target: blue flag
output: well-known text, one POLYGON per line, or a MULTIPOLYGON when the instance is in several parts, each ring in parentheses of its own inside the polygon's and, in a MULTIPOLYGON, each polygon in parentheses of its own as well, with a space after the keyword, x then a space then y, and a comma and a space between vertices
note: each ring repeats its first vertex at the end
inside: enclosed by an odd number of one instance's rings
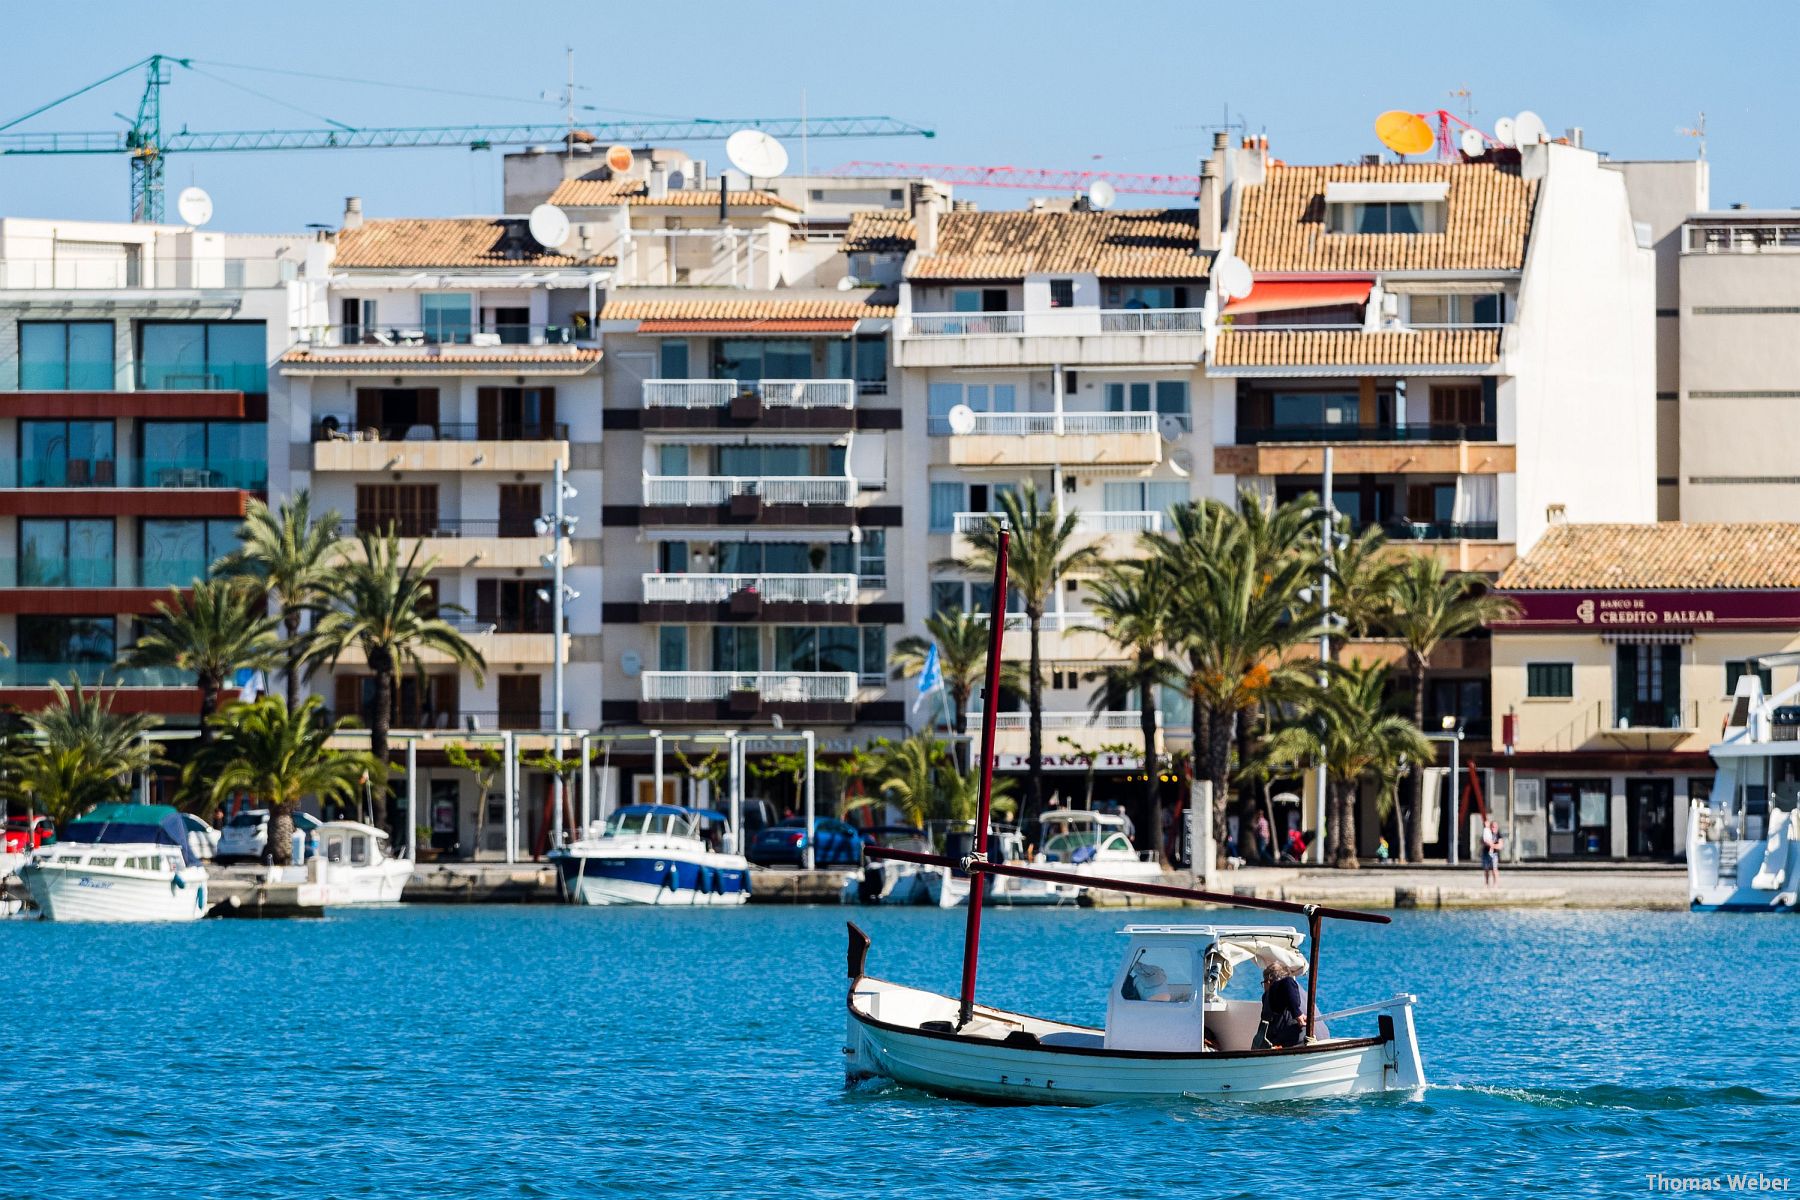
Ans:
POLYGON ((928 695, 943 688, 944 683, 939 656, 938 648, 934 643, 930 648, 923 668, 920 674, 913 708, 915 712, 928 695))

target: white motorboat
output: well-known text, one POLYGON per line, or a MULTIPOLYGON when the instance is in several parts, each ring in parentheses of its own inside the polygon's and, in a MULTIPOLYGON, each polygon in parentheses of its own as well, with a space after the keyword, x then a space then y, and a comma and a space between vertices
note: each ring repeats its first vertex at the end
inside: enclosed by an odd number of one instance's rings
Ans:
MULTIPOLYGON (((879 1077, 953 1098, 1085 1106, 1127 1100, 1265 1101, 1311 1099, 1423 1087, 1425 1078, 1412 1017, 1413 995, 1404 995, 1320 1017, 1295 1045, 1271 1046, 1265 1041, 1261 999, 1227 995, 1234 968, 1275 965, 1289 973, 1305 972, 1300 930, 1277 926, 1131 925, 1122 930, 1130 940, 1107 994, 1105 1027, 1091 1027, 1019 1014, 875 978, 863 973, 869 938, 851 925, 846 1045, 847 1083, 879 1077), (1335 1035, 1327 1024, 1374 1017, 1375 1030, 1366 1035, 1335 1035)), ((1260 970, 1238 972, 1260 980, 1260 970)))
POLYGON ((563 897, 574 903, 590 905, 740 905, 750 898, 749 862, 740 854, 722 852, 718 843, 726 820, 716 812, 669 805, 630 805, 613 812, 602 829, 550 853, 563 897))
MULTIPOLYGON (((320 823, 310 835, 318 849, 303 867, 278 869, 302 875, 301 902, 330 908, 398 902, 415 869, 413 859, 388 856, 384 844, 388 836, 385 831, 364 823, 344 820, 320 823)), ((296 827, 295 837, 307 837, 306 831, 296 827)))
MULTIPOLYGON (((847 879, 840 894, 840 902, 847 903, 911 905, 930 903, 923 876, 936 869, 893 860, 876 860, 865 863, 862 872, 847 879)), ((875 826, 863 832, 869 842, 924 852, 931 851, 931 842, 924 830, 910 826, 875 826)))
POLYGON ((1722 740, 1710 748, 1717 769, 1708 798, 1688 805, 1687 864, 1691 907, 1700 911, 1794 911, 1800 907, 1800 705, 1800 683, 1773 697, 1765 696, 1756 667, 1800 665, 1800 654, 1786 653, 1759 658, 1738 678, 1733 705, 1722 740))
POLYGON ((191 850, 186 824, 174 808, 159 805, 105 804, 63 826, 56 842, 39 849, 18 870, 35 907, 49 920, 142 922, 198 920, 208 909, 207 874, 191 850))
MULTIPOLYGON (((944 908, 964 906, 968 901, 971 880, 965 872, 948 866, 917 865, 925 903, 944 908)), ((990 832, 990 846, 994 847, 994 859, 1003 862, 1018 862, 1026 858, 1023 837, 1015 828, 996 828, 990 832)), ((950 833, 946 842, 946 857, 959 861, 971 852, 974 842, 972 831, 963 830, 950 833)), ((992 896, 993 886, 990 881, 988 894, 992 896)))
POLYGON ((1043 842, 1032 863, 1067 879, 1050 880, 994 877, 989 883, 988 901, 1008 905, 1048 905, 1077 903, 1085 887, 1077 880, 1087 875, 1123 879, 1159 880, 1164 876, 1160 864, 1144 859, 1130 841, 1124 816, 1087 810, 1056 809, 1047 811, 1038 819, 1043 842))

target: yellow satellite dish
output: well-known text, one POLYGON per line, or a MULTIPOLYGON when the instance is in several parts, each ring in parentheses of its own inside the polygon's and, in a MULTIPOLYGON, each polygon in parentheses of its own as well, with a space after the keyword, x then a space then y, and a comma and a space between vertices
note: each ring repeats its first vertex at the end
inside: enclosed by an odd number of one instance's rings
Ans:
POLYGON ((1390 110, 1376 117, 1374 127, 1378 138, 1385 146, 1401 155, 1414 155, 1426 153, 1435 145, 1435 134, 1427 121, 1417 114, 1400 110, 1390 110))

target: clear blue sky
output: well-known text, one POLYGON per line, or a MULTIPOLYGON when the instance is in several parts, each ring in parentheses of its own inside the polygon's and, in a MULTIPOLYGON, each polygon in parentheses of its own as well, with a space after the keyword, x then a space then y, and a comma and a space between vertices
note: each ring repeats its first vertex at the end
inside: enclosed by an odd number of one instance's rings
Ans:
MULTIPOLYGON (((712 117, 797 114, 803 91, 811 114, 885 114, 938 130, 938 138, 812 142, 814 170, 853 158, 1190 172, 1227 104, 1289 162, 1334 162, 1377 149, 1370 122, 1383 108, 1462 108, 1448 93, 1467 86, 1480 124, 1530 107, 1556 131, 1579 123, 1591 145, 1620 158, 1692 158, 1696 143, 1676 132, 1706 110, 1715 205, 1795 206, 1796 86, 1781 20, 1712 14, 1689 3, 1414 3, 1213 3, 975 0, 599 1, 591 4, 483 3, 167 3, 64 0, 8 25, 0 123, 152 52, 194 57, 209 75, 180 71, 163 95, 166 129, 319 128, 324 116, 357 126, 559 119, 557 105, 531 99, 562 87, 565 43, 575 46, 580 101, 607 112, 712 117), (486 94, 490 99, 251 72, 215 64, 240 64, 486 94)), ((433 215, 493 211, 499 206, 500 155, 445 148, 171 156, 168 192, 196 182, 212 192, 220 230, 296 230, 311 222, 335 223, 345 194, 362 194, 369 215, 433 215)), ((0 157, 0 214, 122 219, 127 211, 127 166, 122 156, 36 158, 0 157)), ((117 129, 136 104, 141 78, 134 74, 16 129, 117 129)), ((963 192, 991 208, 1018 203, 1020 192, 963 192)), ((717 144, 693 148, 717 161, 717 144)))

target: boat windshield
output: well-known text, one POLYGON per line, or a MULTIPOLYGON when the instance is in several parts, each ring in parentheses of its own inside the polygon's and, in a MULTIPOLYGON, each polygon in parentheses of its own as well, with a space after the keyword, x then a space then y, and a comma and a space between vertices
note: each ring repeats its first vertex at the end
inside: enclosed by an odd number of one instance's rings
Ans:
POLYGON ((615 813, 607 821, 603 837, 620 837, 660 835, 678 837, 697 837, 693 819, 685 815, 664 811, 628 810, 615 813))

